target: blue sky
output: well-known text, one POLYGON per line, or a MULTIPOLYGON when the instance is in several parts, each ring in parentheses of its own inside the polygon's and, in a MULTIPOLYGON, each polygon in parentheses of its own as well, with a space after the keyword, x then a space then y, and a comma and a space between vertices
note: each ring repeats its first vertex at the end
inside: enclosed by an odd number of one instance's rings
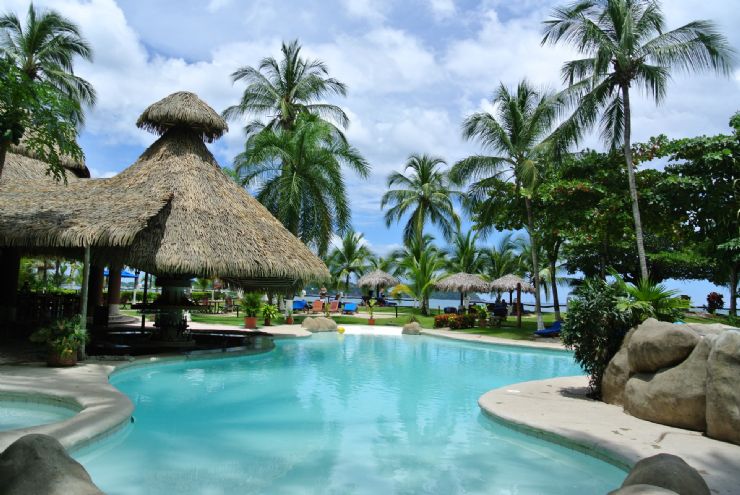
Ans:
MULTIPOLYGON (((301 39, 306 54, 326 61, 333 76, 349 85, 349 97, 333 101, 345 108, 352 121, 347 135, 371 163, 374 172, 367 181, 348 175, 355 229, 364 233, 372 249, 384 253, 400 244, 401 226, 385 227, 379 205, 388 173, 401 169, 409 153, 435 153, 451 163, 478 149, 460 139, 460 121, 471 112, 490 108, 487 100, 500 81, 512 85, 524 77, 544 87, 560 88, 559 69, 563 61, 576 57, 568 48, 539 46, 541 23, 558 0, 328 0, 324 1, 214 0, 36 0, 35 5, 54 8, 77 23, 95 50, 94 63, 77 63, 77 72, 93 83, 99 94, 98 104, 90 113, 80 141, 94 176, 111 176, 131 164, 155 138, 135 127, 136 118, 147 105, 177 90, 193 91, 218 111, 236 102, 243 87, 231 84, 229 74, 241 65, 256 65, 263 56, 278 55, 281 40, 301 39)), ((674 77, 665 103, 659 108, 638 96, 633 124, 635 141, 663 132, 674 137, 727 132, 727 119, 740 105, 740 70, 727 79, 709 75, 674 77)), ((663 2, 669 28, 698 18, 715 20, 735 47, 740 47, 740 10, 734 0, 667 0, 663 2)), ((240 122, 230 122, 231 132, 209 147, 222 165, 229 165, 244 143, 240 122)), ((670 285, 692 295, 695 302, 702 302, 710 288, 709 284, 675 282, 670 285)), ((0 0, 0 10, 25 14, 28 0, 0 0)), ((601 143, 593 136, 583 144, 600 149, 601 143)))

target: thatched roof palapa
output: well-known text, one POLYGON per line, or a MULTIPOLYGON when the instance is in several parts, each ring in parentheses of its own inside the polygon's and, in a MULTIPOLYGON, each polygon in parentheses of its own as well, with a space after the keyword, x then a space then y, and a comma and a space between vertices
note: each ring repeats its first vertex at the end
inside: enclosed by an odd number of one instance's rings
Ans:
POLYGON ((530 293, 534 293, 534 287, 529 283, 525 281, 520 277, 512 274, 508 274, 490 283, 491 290, 496 290, 506 292, 510 292, 517 289, 517 284, 521 284, 521 288, 522 292, 530 293))
POLYGON ((375 270, 362 276, 358 281, 358 287, 384 287, 382 288, 394 286, 400 283, 396 277, 381 270, 375 270))
POLYGON ((440 290, 450 292, 489 292, 489 285, 490 284, 477 275, 465 273, 457 273, 444 278, 435 284, 435 287, 440 290))
POLYGON ((187 128, 200 134, 201 139, 210 143, 219 138, 228 130, 228 126, 224 119, 194 93, 186 92, 176 92, 149 106, 142 114, 137 121, 137 127, 145 129, 161 136, 171 129, 178 128, 187 128))
MULTIPOLYGON (((47 163, 40 160, 32 153, 27 150, 22 150, 12 145, 6 156, 2 174, 0 177, 0 185, 21 180, 35 180, 64 185, 62 181, 55 181, 53 177, 47 173, 49 166, 47 163)), ((67 171, 66 176, 67 182, 73 182, 81 178, 90 178, 90 173, 85 165, 67 159, 63 159, 62 164, 67 171)))
MULTIPOLYGON (((83 161, 75 159, 65 155, 59 156, 60 163, 67 171, 71 171, 76 177, 84 178, 88 178, 91 176, 89 170, 83 161)), ((36 152, 27 146, 27 138, 22 139, 18 145, 11 145, 9 149, 9 153, 23 156, 41 163, 45 166, 44 173, 48 166, 36 152)), ((26 131, 26 135, 33 132, 32 130, 26 131)))

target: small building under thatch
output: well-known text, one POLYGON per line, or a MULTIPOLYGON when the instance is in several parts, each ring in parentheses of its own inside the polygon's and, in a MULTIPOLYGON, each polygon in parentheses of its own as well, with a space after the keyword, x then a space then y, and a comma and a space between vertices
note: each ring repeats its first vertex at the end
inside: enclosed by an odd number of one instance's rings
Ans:
POLYGON ((399 279, 388 273, 381 270, 375 270, 360 277, 357 283, 358 287, 383 288, 394 286, 400 284, 399 279))
POLYGON ((495 280, 489 284, 492 291, 507 292, 511 292, 515 291, 519 288, 523 292, 530 293, 534 293, 534 287, 519 276, 513 274, 509 274, 495 280))
POLYGON ((483 279, 478 275, 460 272, 446 277, 437 282, 434 286, 438 289, 447 292, 460 292, 460 305, 462 308, 465 294, 472 292, 489 292, 489 283, 483 279))

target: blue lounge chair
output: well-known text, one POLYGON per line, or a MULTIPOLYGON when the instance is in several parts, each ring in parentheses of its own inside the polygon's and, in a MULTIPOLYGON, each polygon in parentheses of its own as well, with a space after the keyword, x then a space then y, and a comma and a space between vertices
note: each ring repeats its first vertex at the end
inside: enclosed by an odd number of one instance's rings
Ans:
POLYGON ((343 314, 353 314, 357 312, 358 307, 356 303, 349 303, 349 302, 344 304, 342 311, 343 314))
POLYGON ((554 337, 559 335, 561 331, 561 325, 562 325, 561 321, 557 321, 550 326, 545 328, 545 329, 534 332, 534 334, 540 337, 554 337))
POLYGON ((305 300, 294 300, 293 303, 293 310, 294 312, 299 311, 305 311, 307 307, 307 304, 305 300))

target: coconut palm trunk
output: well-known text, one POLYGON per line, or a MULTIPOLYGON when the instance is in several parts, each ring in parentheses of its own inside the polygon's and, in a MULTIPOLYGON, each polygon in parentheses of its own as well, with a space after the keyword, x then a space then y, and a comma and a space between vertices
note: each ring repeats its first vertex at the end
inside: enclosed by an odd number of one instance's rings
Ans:
POLYGON ((9 147, 7 144, 3 143, 4 144, 0 144, 0 177, 2 177, 4 166, 8 148, 9 147))
POLYGON ((631 113, 629 91, 629 86, 623 83, 621 90, 623 98, 624 114, 624 142, 623 146, 628 176, 629 188, 635 231, 641 278, 645 281, 649 279, 644 243, 643 232, 639 207, 639 203, 631 148, 631 113))
MULTIPOLYGON (((534 232, 534 222, 531 201, 528 197, 525 197, 525 202, 531 249, 532 269, 535 297, 535 312, 537 320, 537 329, 539 330, 544 329, 544 322, 542 317, 541 308, 540 289, 539 270, 538 247, 536 236, 534 232)), ((521 305, 521 300, 517 303, 521 305)))
POLYGON ((560 307, 557 284, 556 267, 556 260, 550 258, 549 262, 550 274, 550 279, 552 291, 553 298, 554 316, 556 321, 562 320, 560 312, 560 307))

